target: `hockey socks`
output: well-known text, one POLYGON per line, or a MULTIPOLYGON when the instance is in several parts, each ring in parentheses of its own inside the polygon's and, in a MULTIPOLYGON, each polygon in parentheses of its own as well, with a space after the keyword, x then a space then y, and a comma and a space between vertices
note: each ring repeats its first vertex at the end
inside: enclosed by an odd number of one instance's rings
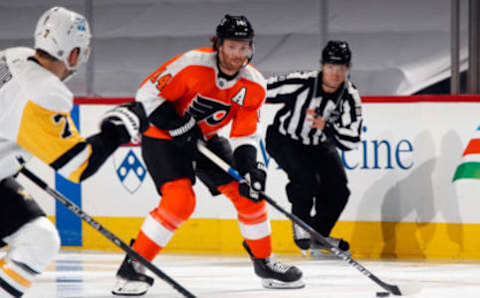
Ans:
POLYGON ((22 297, 24 293, 31 287, 33 280, 38 273, 34 271, 22 264, 6 258, 2 258, 0 261, 0 297, 9 297, 7 296, 16 297, 22 297))
POLYGON ((218 190, 229 198, 234 205, 238 213, 238 221, 241 234, 247 242, 253 254, 259 258, 265 258, 271 255, 271 229, 267 214, 266 203, 263 201, 259 202, 255 202, 240 195, 238 188, 238 182, 231 182, 231 183, 218 187, 218 190))
MULTIPOLYGON (((158 207, 151 212, 145 219, 132 248, 149 261, 152 261, 162 248, 166 246, 178 227, 189 218, 195 207, 195 197, 190 180, 185 178, 164 183, 161 188, 162 199, 158 207)), ((117 273, 117 281, 111 294, 123 296, 137 296, 144 295, 153 284, 153 279, 145 274, 145 267, 127 255, 117 273)))

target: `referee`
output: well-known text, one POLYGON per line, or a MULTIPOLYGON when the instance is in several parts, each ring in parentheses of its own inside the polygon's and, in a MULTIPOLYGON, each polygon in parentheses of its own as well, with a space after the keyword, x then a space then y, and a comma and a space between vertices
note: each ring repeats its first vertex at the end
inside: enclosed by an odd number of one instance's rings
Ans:
MULTIPOLYGON (((330 233, 345 207, 350 194, 345 170, 337 150, 351 150, 356 148, 361 140, 362 113, 360 96, 356 88, 347 78, 351 63, 351 51, 347 42, 331 40, 322 51, 321 70, 309 72, 294 72, 285 76, 273 77, 268 80, 266 103, 283 104, 282 108, 276 113, 273 124, 269 125, 266 135, 266 147, 268 152, 288 175, 289 182, 286 187, 287 196, 292 206, 292 213, 299 217, 322 235, 333 245, 349 253, 349 244, 342 239, 330 237, 330 233), (312 216, 312 207, 315 211, 312 216)), ((295 223, 293 227, 294 242, 303 251, 310 248, 311 256, 320 257, 329 253, 318 243, 310 240, 310 235, 295 223)))

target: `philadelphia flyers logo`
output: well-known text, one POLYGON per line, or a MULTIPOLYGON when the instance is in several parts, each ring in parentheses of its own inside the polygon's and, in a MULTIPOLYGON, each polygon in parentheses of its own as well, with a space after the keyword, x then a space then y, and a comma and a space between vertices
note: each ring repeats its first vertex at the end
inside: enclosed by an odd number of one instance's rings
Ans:
POLYGON ((193 102, 190 106, 188 112, 199 122, 205 120, 208 125, 214 126, 218 124, 224 120, 230 110, 231 106, 216 100, 209 98, 204 97, 197 95, 193 102))

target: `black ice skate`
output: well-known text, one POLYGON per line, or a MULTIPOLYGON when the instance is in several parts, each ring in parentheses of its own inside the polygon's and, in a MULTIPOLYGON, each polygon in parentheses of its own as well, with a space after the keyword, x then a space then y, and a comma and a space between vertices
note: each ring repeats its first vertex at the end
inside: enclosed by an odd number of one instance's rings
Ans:
POLYGON ((117 281, 111 294, 122 296, 139 296, 144 295, 153 284, 154 282, 153 278, 145 274, 145 267, 135 260, 131 258, 127 255, 124 260, 116 275, 117 281))
POLYGON ((311 241, 310 234, 301 227, 298 225, 292 222, 292 227, 294 243, 299 247, 303 255, 306 255, 306 250, 308 250, 309 249, 311 245, 311 241))
POLYGON ((282 289, 283 288, 288 289, 301 288, 305 286, 304 282, 301 279, 302 273, 296 266, 282 264, 271 256, 264 259, 255 258, 252 253, 246 242, 244 240, 243 246, 249 254, 253 262, 255 274, 262 279, 262 285, 266 288, 282 289))
MULTIPOLYGON (((310 251, 310 255, 315 258, 320 259, 328 259, 337 257, 318 241, 314 240, 311 244, 310 251)), ((351 256, 351 252, 349 250, 350 246, 348 242, 340 238, 329 237, 325 237, 329 244, 338 248, 348 255, 349 256, 351 256)))

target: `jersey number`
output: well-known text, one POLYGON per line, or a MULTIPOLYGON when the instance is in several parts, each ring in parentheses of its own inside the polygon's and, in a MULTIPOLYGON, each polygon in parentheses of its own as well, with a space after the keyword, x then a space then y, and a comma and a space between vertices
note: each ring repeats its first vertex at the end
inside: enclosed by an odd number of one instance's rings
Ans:
POLYGON ((168 81, 172 78, 172 75, 170 73, 159 78, 156 83, 156 88, 161 92, 163 88, 167 85, 168 81))
POLYGON ((153 73, 149 76, 149 77, 151 81, 156 87, 159 92, 161 92, 163 88, 167 85, 168 81, 172 78, 172 75, 171 74, 167 74, 160 77, 160 75, 164 72, 166 68, 164 67, 160 67, 153 73))
POLYGON ((68 119, 66 115, 57 114, 53 116, 54 123, 57 125, 61 125, 63 121, 63 124, 64 122, 63 129, 61 135, 62 138, 67 138, 73 135, 72 131, 71 131, 68 119))

